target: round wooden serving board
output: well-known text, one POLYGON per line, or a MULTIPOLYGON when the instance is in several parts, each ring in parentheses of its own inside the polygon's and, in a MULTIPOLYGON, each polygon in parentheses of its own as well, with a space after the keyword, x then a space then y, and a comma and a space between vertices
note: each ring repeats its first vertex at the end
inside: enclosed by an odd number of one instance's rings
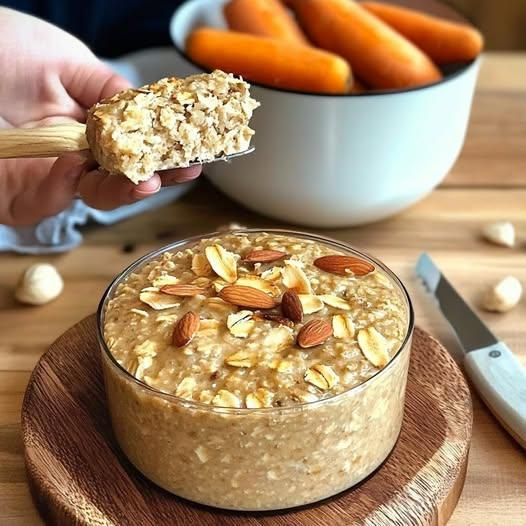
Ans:
POLYGON ((331 526, 367 524, 372 526, 395 525, 405 526, 445 524, 456 504, 463 487, 472 428, 472 409, 469 389, 460 370, 444 348, 422 330, 416 329, 414 336, 403 427, 397 444, 386 462, 371 476, 358 486, 315 505, 280 512, 254 513, 224 511, 194 504, 174 496, 147 481, 124 458, 114 440, 106 410, 94 316, 90 316, 76 325, 59 338, 41 358, 29 382, 22 411, 22 427, 28 478, 37 506, 46 520, 53 524, 154 526, 161 525, 207 526, 212 525, 331 526))

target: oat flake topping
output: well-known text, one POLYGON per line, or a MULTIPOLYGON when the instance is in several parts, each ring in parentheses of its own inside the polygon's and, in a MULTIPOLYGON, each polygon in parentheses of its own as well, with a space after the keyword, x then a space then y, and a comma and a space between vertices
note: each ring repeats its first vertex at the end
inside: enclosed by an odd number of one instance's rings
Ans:
POLYGON ((119 284, 107 307, 104 331, 111 352, 124 368, 153 388, 191 400, 222 407, 279 407, 326 398, 345 391, 365 381, 388 363, 400 347, 406 332, 407 314, 403 298, 385 273, 366 262, 356 268, 371 270, 365 274, 332 271, 326 264, 313 263, 325 256, 339 255, 331 247, 309 240, 268 233, 238 233, 230 232, 175 253, 167 252, 138 269, 119 284), (287 305, 283 309, 280 302, 286 292, 287 305), (189 313, 198 318, 188 323, 189 313))

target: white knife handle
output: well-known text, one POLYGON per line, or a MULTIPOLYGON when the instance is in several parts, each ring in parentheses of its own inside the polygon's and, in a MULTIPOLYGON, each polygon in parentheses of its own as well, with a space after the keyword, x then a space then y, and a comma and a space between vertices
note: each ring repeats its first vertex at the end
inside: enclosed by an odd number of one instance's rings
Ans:
POLYGON ((500 342, 492 346, 467 353, 464 363, 467 372, 479 394, 494 415, 522 447, 526 449, 526 371, 504 343, 500 342))

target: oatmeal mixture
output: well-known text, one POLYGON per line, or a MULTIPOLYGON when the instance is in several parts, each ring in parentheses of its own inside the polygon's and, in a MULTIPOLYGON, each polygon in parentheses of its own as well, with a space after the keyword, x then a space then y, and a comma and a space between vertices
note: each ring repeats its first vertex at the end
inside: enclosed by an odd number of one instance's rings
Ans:
POLYGON ((104 339, 112 355, 138 382, 118 368, 103 347, 102 360, 109 410, 116 439, 126 456, 146 477, 170 492, 199 503, 236 510, 276 510, 318 501, 351 487, 373 472, 393 449, 401 428, 410 350, 410 332, 406 344, 400 348, 408 330, 409 311, 398 285, 368 262, 336 251, 328 245, 293 236, 239 231, 208 238, 178 253, 166 253, 134 270, 118 286, 106 306, 103 322, 104 339))
POLYGON ((194 161, 209 161, 217 157, 242 152, 248 149, 253 132, 249 125, 253 110, 260 105, 250 96, 248 83, 230 74, 217 70, 210 74, 194 75, 183 79, 167 78, 137 89, 128 89, 98 103, 89 110, 87 121, 87 137, 92 153, 100 165, 110 173, 123 173, 135 183, 148 179, 157 170, 187 166, 194 161))
POLYGON ((386 274, 366 261, 337 252, 327 246, 307 240, 264 233, 227 233, 215 239, 204 240, 195 246, 176 253, 168 252, 138 269, 119 285, 106 310, 104 336, 111 353, 128 372, 155 389, 190 400, 219 407, 252 408, 289 406, 331 397, 364 382, 385 366, 399 349, 407 331, 407 313, 403 298, 386 274))

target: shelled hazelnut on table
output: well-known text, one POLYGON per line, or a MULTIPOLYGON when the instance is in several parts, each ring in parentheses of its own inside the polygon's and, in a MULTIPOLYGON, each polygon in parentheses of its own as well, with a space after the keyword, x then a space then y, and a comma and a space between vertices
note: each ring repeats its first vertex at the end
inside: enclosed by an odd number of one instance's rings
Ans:
POLYGON ((485 293, 482 304, 485 310, 493 312, 507 312, 516 306, 519 302, 522 296, 522 286, 519 280, 513 276, 508 276, 490 287, 485 293))
POLYGON ((482 230, 482 234, 485 240, 494 244, 507 247, 514 247, 516 238, 514 225, 510 222, 504 221, 498 221, 500 222, 491 223, 484 226, 482 230))
POLYGON ((62 292, 64 285, 62 278, 57 270, 53 265, 46 263, 37 263, 26 269, 20 279, 15 291, 15 298, 22 303, 34 305, 43 305, 57 298, 62 292))

